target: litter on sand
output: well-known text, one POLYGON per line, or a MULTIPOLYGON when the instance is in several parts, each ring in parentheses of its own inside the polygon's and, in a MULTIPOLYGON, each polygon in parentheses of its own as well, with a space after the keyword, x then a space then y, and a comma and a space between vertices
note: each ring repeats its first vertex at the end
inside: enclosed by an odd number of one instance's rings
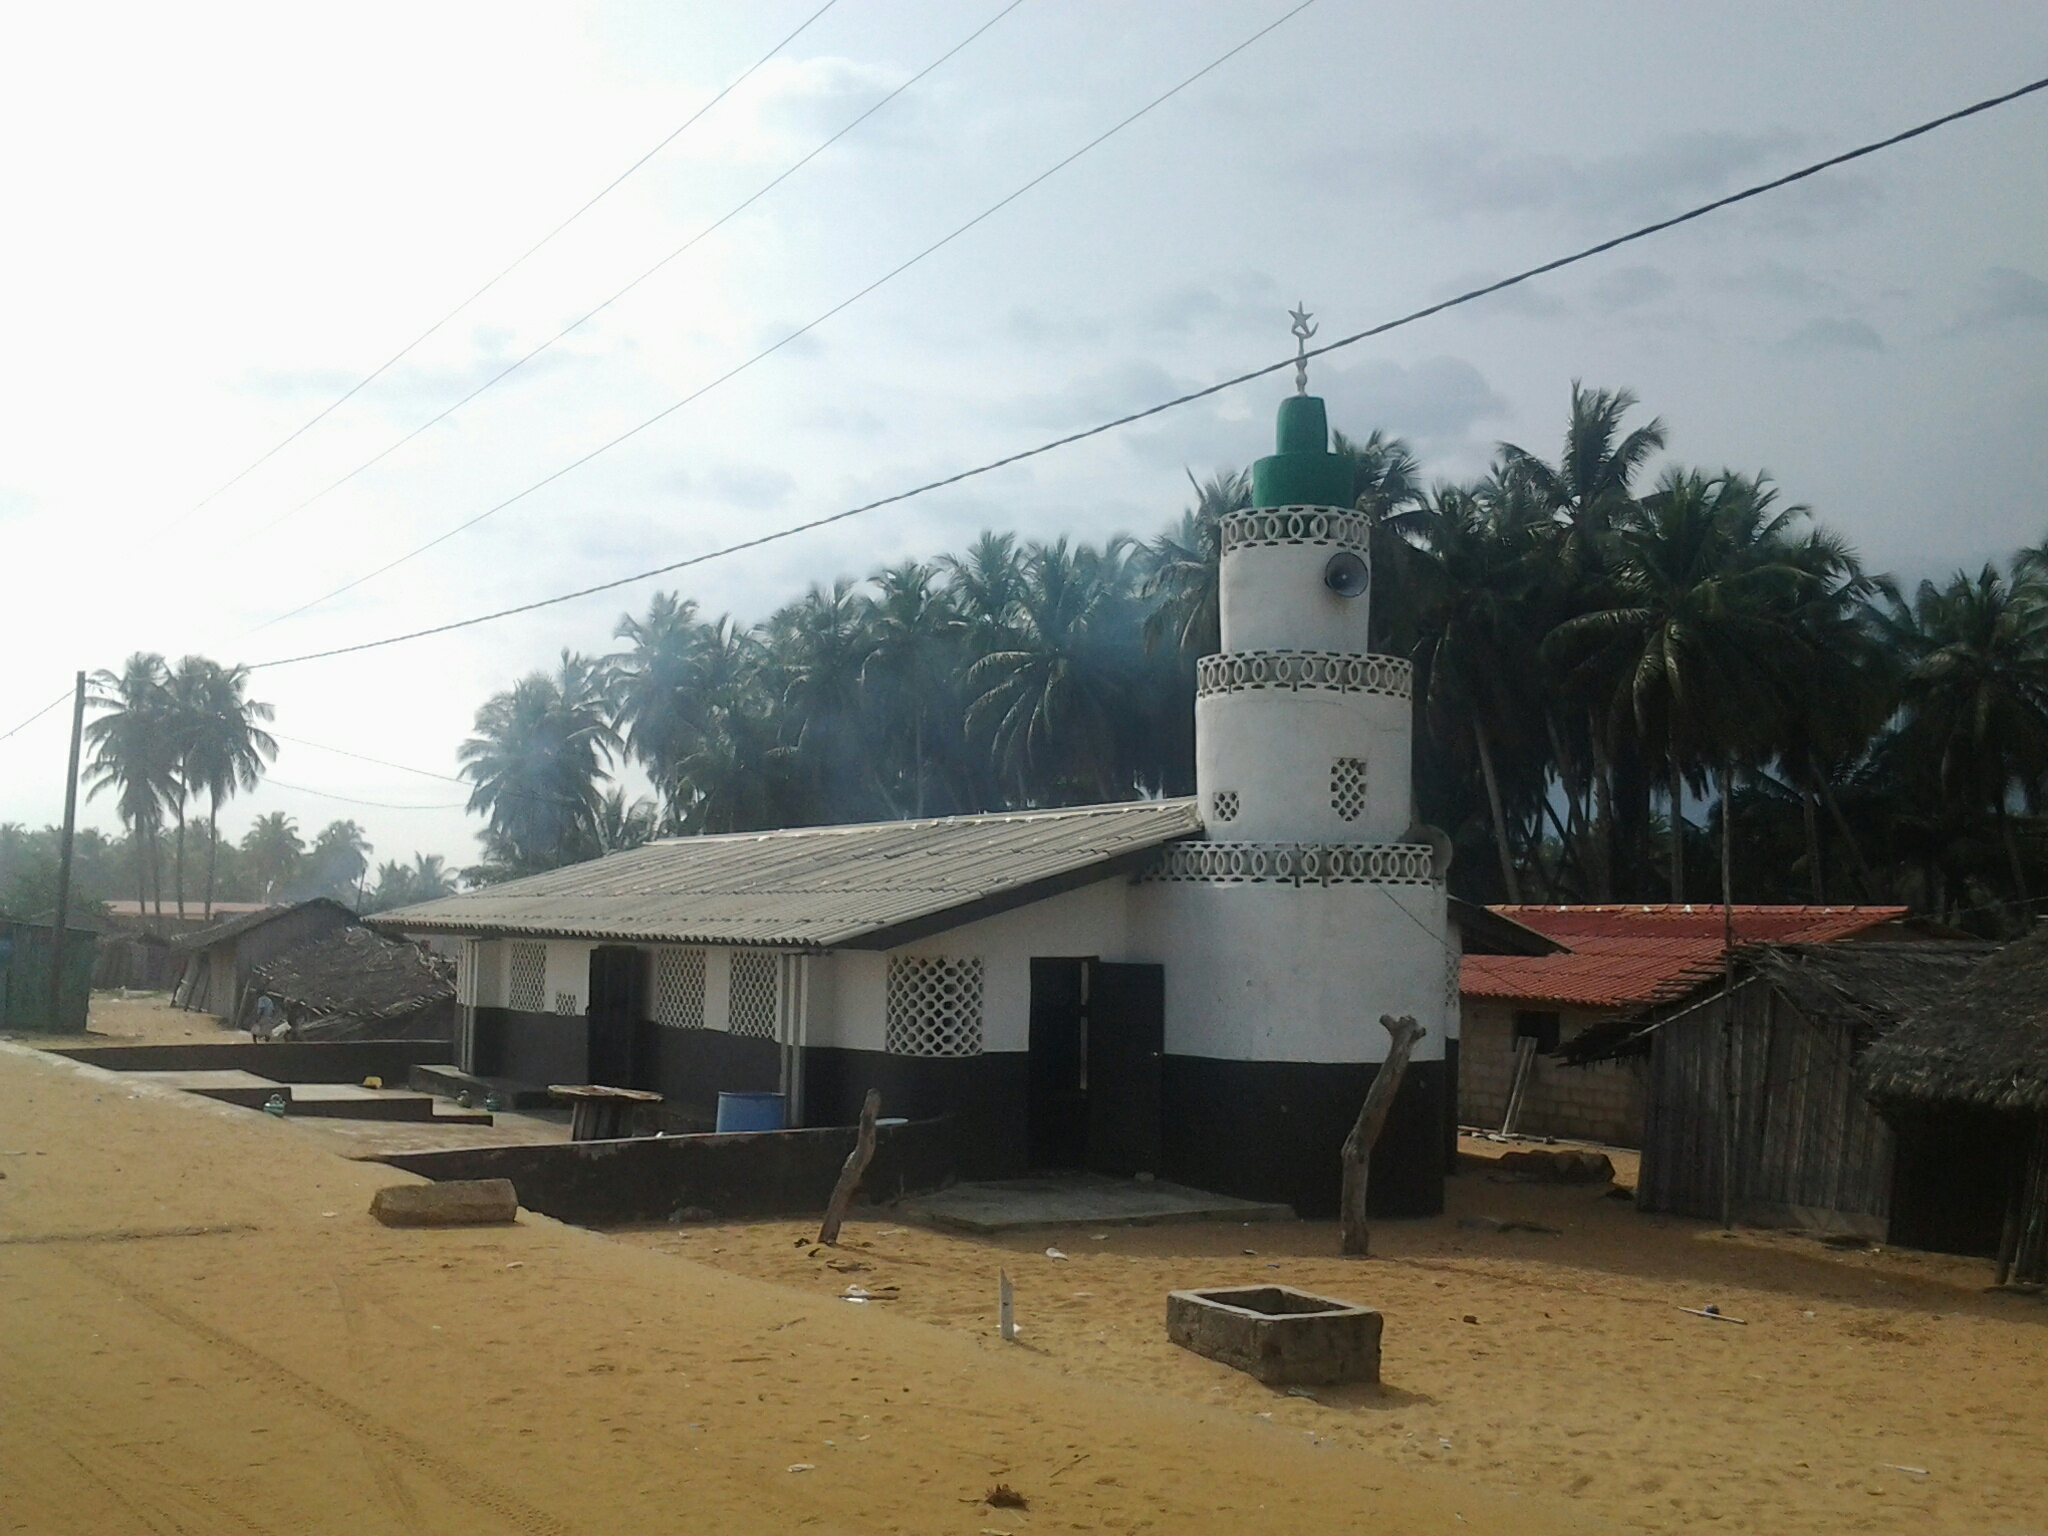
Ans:
POLYGON ((1890 1470, 1896 1470, 1910 1475, 1921 1476, 1929 1475, 1928 1469, 1909 1465, 1885 1463, 1881 1465, 1890 1470))
POLYGON ((1045 1251, 1045 1256, 1051 1259, 1058 1260, 1064 1260, 1068 1258, 1068 1255, 1056 1247, 1048 1247, 1045 1251))
POLYGON ((1711 1303, 1702 1308, 1679 1307, 1681 1311, 1689 1314, 1740 1325, 1746 1325, 1746 1319, 1737 1318, 1721 1312, 1716 1304, 1711 1303))
POLYGON ((805 1463, 793 1463, 787 1468, 788 1472, 793 1473, 807 1472, 815 1469, 815 1464, 805 1463))

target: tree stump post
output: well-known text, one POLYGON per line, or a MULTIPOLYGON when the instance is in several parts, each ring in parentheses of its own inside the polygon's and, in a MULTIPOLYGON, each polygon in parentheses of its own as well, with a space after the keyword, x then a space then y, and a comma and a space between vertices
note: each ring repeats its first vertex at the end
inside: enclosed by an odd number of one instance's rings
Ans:
POLYGON ((875 1150, 876 1125, 881 1099, 879 1090, 871 1088, 866 1093, 860 1117, 856 1145, 843 1167, 831 1196, 818 1239, 821 1245, 836 1245, 842 1223, 875 1150))
POLYGON ((1342 1182, 1340 1200, 1340 1252, 1342 1256, 1367 1256, 1369 1249, 1367 1198, 1369 1161, 1403 1079, 1413 1049, 1425 1032, 1412 1016, 1382 1015, 1379 1022, 1391 1035, 1388 1053, 1371 1083, 1357 1119, 1342 1148, 1342 1182))

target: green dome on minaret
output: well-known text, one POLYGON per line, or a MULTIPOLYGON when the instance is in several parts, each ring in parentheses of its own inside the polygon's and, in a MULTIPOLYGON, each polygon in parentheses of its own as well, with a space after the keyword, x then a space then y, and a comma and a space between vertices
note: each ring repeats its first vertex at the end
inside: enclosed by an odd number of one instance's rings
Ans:
POLYGON ((1349 508, 1352 504, 1353 467, 1350 460, 1328 451, 1328 428, 1324 400, 1306 394, 1306 341, 1316 331, 1304 309, 1294 310, 1294 332, 1299 339, 1297 366, 1297 395, 1282 401, 1278 411, 1275 454, 1256 461, 1253 467, 1252 500, 1257 508, 1303 505, 1349 508))

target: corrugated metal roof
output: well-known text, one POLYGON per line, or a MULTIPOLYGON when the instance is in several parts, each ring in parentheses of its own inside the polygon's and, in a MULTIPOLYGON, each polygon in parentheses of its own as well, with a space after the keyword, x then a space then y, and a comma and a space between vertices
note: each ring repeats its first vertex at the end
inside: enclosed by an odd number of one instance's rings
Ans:
POLYGON ((1168 842, 1200 832, 1202 824, 1193 799, 1179 799, 1055 810, 669 839, 578 865, 376 915, 376 926, 418 933, 518 934, 623 941, 831 947, 894 934, 948 915, 958 922, 1085 882, 1168 842))
MULTIPOLYGON (((1461 963, 1460 988, 1465 997, 1545 1003, 1597 1009, 1633 1008, 1674 996, 1715 971, 1722 962, 1723 917, 1719 906, 1658 904, 1575 906, 1507 905, 1492 909, 1568 945, 1565 953, 1541 956, 1469 956, 1461 963)), ((1736 905, 1733 910, 1736 944, 1764 942, 1827 943, 1864 933, 1905 916, 1905 907, 1736 905)))

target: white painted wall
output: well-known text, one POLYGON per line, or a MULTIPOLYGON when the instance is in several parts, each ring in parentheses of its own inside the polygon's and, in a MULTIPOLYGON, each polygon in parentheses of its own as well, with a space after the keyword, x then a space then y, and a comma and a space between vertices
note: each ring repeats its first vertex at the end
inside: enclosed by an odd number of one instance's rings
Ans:
POLYGON ((474 1006, 501 1008, 506 1005, 507 967, 508 963, 507 945, 504 941, 482 940, 475 944, 474 1006))
POLYGON ((1368 651, 1369 597, 1343 598, 1329 589, 1323 578, 1328 560, 1342 548, 1369 559, 1363 546, 1329 543, 1236 547, 1225 554, 1220 563, 1221 641, 1224 651, 1296 648, 1363 654, 1368 651))
POLYGON ((730 1030, 730 1005, 731 949, 722 947, 711 947, 706 949, 704 1016, 705 1028, 726 1031, 730 1030))
POLYGON ((1389 1038, 1378 1022, 1381 1013, 1413 1015, 1426 1031, 1413 1059, 1440 1061, 1447 1028, 1454 1028, 1455 1010, 1445 1009, 1448 964, 1444 896, 1440 886, 1355 884, 1298 887, 1277 883, 1215 885, 1186 881, 1152 881, 1130 887, 1132 958, 1164 965, 1167 1052, 1234 1060, 1352 1063, 1384 1060, 1389 1038))
POLYGON ((818 959, 813 982, 810 1043, 876 1051, 886 1049, 886 975, 889 955, 960 958, 979 957, 983 963, 983 1052, 1023 1052, 1029 1048, 1030 959, 1093 956, 1112 961, 1134 958, 1128 952, 1128 881, 1118 876, 885 952, 838 951, 818 959))
POLYGON ((544 1011, 560 1012, 555 1003, 559 994, 568 994, 575 999, 574 1014, 587 1013, 589 993, 589 956, 596 945, 587 941, 565 940, 548 940, 544 1011))
POLYGON ((1205 695, 1196 702, 1198 803, 1206 819, 1212 816, 1217 790, 1236 790, 1239 810, 1232 822, 1211 822, 1206 833, 1211 840, 1267 842, 1389 842, 1399 839, 1411 822, 1411 701, 1382 695, 1315 689, 1260 689, 1205 695), (1331 774, 1337 758, 1362 757, 1367 761, 1367 804, 1363 815, 1353 822, 1341 819, 1331 804, 1331 774))

